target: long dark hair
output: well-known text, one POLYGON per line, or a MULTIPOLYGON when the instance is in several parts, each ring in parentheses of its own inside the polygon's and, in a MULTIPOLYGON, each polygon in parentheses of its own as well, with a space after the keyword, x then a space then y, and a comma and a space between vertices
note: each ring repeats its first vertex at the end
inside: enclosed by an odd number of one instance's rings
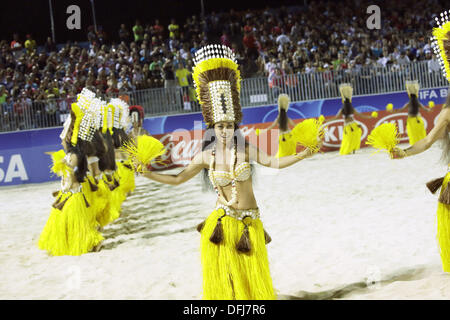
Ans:
POLYGON ((106 152, 105 152, 104 156, 99 159, 99 169, 102 171, 108 170, 112 170, 112 171, 116 170, 114 145, 112 137, 109 132, 105 132, 107 133, 102 133, 102 137, 104 140, 106 148, 105 147, 106 152))
POLYGON ((77 164, 75 168, 73 168, 75 177, 78 183, 82 183, 84 180, 86 176, 88 168, 87 158, 86 155, 78 145, 74 146, 71 145, 73 144, 68 144, 67 149, 67 154, 71 153, 77 156, 77 164))
POLYGON ((343 103, 342 112, 343 115, 346 116, 352 115, 354 113, 354 109, 351 102, 348 98, 346 98, 343 103))
POLYGON ((418 101, 418 97, 414 94, 410 94, 409 108, 408 113, 413 115, 417 115, 419 111, 420 106, 420 102, 418 101))
MULTIPOLYGON (((214 125, 207 127, 203 136, 202 147, 201 152, 208 150, 214 147, 217 138, 215 134, 214 125)), ((237 153, 242 153, 245 155, 246 148, 249 144, 242 133, 238 125, 234 124, 234 132, 233 136, 234 142, 237 147, 237 153)), ((214 191, 214 189, 208 175, 208 169, 202 169, 202 179, 203 177, 202 189, 205 191, 214 191)), ((252 178, 254 177, 254 169, 252 164, 251 166, 252 178)), ((235 162, 236 165, 238 156, 236 157, 235 162)))
POLYGON ((280 130, 283 131, 287 131, 288 127, 287 123, 288 121, 286 110, 281 108, 279 112, 278 121, 278 125, 280 130))
POLYGON ((113 128, 113 133, 112 138, 114 146, 114 148, 118 149, 119 148, 126 142, 130 139, 129 138, 128 136, 122 128, 121 129, 113 128))

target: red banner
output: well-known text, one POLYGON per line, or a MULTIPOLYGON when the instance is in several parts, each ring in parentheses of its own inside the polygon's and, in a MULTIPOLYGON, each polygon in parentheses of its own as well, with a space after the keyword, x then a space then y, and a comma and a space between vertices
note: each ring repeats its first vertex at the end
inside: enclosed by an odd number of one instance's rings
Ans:
MULTIPOLYGON (((167 150, 166 154, 160 158, 165 164, 152 164, 152 169, 159 170, 188 165, 195 154, 201 150, 204 130, 196 130, 190 131, 184 130, 180 130, 167 134, 153 135, 163 143, 167 150)), ((404 112, 399 113, 384 111, 378 111, 378 117, 369 119, 355 117, 356 122, 362 126, 361 148, 368 147, 365 143, 370 132, 376 127, 383 123, 392 122, 397 125, 402 142, 408 142, 406 130, 406 122, 408 114, 404 112)), ((241 126, 241 131, 249 142, 271 155, 276 154, 278 147, 278 129, 274 129, 269 131, 264 131, 257 137, 255 133, 255 129, 263 129, 268 127, 271 123, 258 123, 256 124, 241 126)), ((321 151, 335 151, 339 149, 342 140, 344 123, 343 119, 337 119, 327 123, 325 131, 324 143, 321 151)), ((442 105, 437 105, 429 111, 421 111, 427 133, 433 128, 435 124, 442 105)), ((293 122, 298 123, 305 119, 298 119, 293 122)), ((325 117, 325 119, 329 119, 333 117, 325 117)), ((298 152, 302 148, 298 146, 298 152)))

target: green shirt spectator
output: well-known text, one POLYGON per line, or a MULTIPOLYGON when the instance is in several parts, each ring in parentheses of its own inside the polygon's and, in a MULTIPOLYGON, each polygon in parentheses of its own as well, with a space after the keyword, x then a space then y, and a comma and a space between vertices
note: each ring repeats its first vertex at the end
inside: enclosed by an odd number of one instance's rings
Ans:
POLYGON ((144 29, 141 24, 139 20, 136 20, 136 25, 132 28, 134 36, 134 41, 137 42, 143 41, 144 37, 144 29))

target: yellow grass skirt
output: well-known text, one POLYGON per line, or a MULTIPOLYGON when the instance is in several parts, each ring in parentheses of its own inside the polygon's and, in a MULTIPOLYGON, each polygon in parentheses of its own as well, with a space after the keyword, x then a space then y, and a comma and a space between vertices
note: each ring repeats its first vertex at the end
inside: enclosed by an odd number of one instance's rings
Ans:
POLYGON ((119 218, 121 209, 122 202, 126 199, 122 192, 120 188, 120 180, 117 169, 113 174, 112 179, 109 183, 112 185, 116 185, 118 183, 119 185, 111 191, 111 196, 110 205, 111 211, 110 222, 111 222, 119 218))
POLYGON ((292 137, 290 132, 287 132, 280 135, 279 134, 278 142, 279 142, 278 146, 278 150, 276 156, 278 158, 282 157, 296 154, 296 143, 292 137))
MULTIPOLYGON (((450 272, 450 205, 448 205, 438 202, 437 217, 437 237, 439 242, 441 259, 442 260, 443 270, 446 272, 450 272)), ((450 172, 446 174, 446 175, 441 188, 441 193, 445 190, 450 180, 450 172)))
POLYGON ((203 228, 201 231, 201 256, 203 276, 203 299, 210 300, 263 300, 276 299, 269 270, 269 265, 262 222, 258 219, 254 220, 250 219, 249 231, 249 235, 252 247, 250 253, 242 253, 237 250, 236 246, 242 234, 244 227, 243 222, 227 215, 222 220, 224 238, 220 244, 213 243, 209 239, 215 228, 217 223, 217 219, 224 214, 224 209, 217 209, 212 212, 206 220, 203 228))
POLYGON ((61 201, 68 199, 61 211, 52 207, 50 215, 42 232, 38 243, 38 247, 43 250, 47 250, 51 255, 55 256, 70 255, 77 256, 91 251, 93 247, 99 244, 104 238, 93 226, 82 192, 73 193, 69 192, 62 195, 61 201))
POLYGON ((81 185, 82 185, 82 190, 84 194, 89 205, 88 209, 89 215, 92 224, 96 229, 99 225, 99 224, 96 219, 97 213, 99 209, 98 208, 100 198, 97 195, 97 190, 93 190, 92 188, 96 188, 97 187, 94 179, 91 175, 87 175, 86 179, 85 180, 81 185))
POLYGON ((126 197, 129 193, 134 191, 135 187, 135 176, 134 171, 132 168, 131 162, 132 161, 128 160, 123 162, 117 162, 118 171, 120 184, 119 188, 124 195, 126 197))
POLYGON ((423 118, 419 115, 415 116, 408 116, 407 121, 407 132, 409 139, 410 146, 411 145, 413 145, 418 141, 425 138, 426 136, 426 130, 425 130, 423 118))
POLYGON ((111 192, 109 188, 103 179, 99 179, 97 186, 100 187, 96 193, 97 196, 96 201, 96 219, 102 228, 103 227, 113 220, 112 215, 110 203, 111 201, 111 192))
POLYGON ((361 139, 362 131, 358 124, 355 122, 350 122, 344 126, 343 138, 341 143, 340 152, 338 152, 342 155, 345 155, 353 153, 353 151, 359 150, 360 148, 361 139))

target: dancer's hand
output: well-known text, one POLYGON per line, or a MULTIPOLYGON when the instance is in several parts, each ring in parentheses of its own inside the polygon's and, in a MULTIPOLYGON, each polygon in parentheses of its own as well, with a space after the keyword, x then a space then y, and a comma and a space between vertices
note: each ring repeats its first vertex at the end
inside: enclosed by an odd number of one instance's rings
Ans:
POLYGON ((390 153, 391 158, 394 159, 399 159, 403 158, 407 156, 406 152, 402 149, 397 147, 395 147, 390 153))

